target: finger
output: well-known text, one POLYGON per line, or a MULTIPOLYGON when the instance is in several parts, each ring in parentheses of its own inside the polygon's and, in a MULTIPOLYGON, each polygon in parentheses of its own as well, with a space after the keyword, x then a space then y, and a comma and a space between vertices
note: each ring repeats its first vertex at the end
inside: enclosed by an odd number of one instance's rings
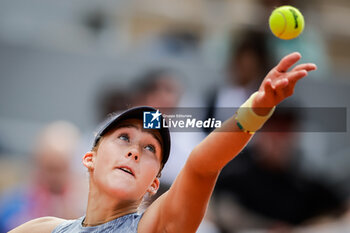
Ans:
POLYGON ((272 95, 275 91, 275 90, 272 86, 272 84, 271 79, 268 79, 265 84, 265 85, 264 89, 265 93, 272 93, 272 95))
POLYGON ((277 80, 274 85, 275 89, 275 92, 278 97, 280 97, 280 98, 285 96, 285 90, 288 86, 289 83, 288 79, 284 78, 277 80))
POLYGON ((299 70, 297 71, 292 71, 288 73, 286 77, 289 81, 289 83, 295 84, 293 83, 295 83, 302 78, 308 75, 308 72, 305 70, 299 70))
POLYGON ((282 78, 284 79, 277 80, 274 86, 274 89, 277 91, 282 89, 288 86, 289 82, 290 81, 286 78, 282 78))
POLYGON ((317 66, 315 64, 311 63, 307 63, 298 65, 294 68, 293 67, 293 71, 305 70, 308 71, 316 70, 317 68, 317 66))
POLYGON ((277 71, 281 72, 285 72, 299 60, 300 60, 301 56, 300 53, 296 52, 295 52, 288 55, 283 58, 282 59, 276 67, 277 71))

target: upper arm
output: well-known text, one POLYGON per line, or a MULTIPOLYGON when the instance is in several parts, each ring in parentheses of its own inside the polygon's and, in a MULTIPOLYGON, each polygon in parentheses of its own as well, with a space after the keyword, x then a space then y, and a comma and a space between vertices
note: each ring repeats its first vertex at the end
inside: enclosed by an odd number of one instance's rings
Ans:
POLYGON ((8 233, 29 233, 27 232, 36 233, 50 233, 60 224, 65 220, 63 219, 62 219, 54 217, 41 217, 43 218, 38 218, 27 222, 12 230, 8 233))
POLYGON ((139 232, 176 232, 181 228, 181 232, 195 232, 203 218, 218 176, 222 168, 236 155, 241 151, 249 140, 251 135, 240 132, 234 123, 233 117, 224 123, 222 132, 215 131, 212 133, 193 150, 188 159, 184 167, 169 190, 159 198, 148 208, 140 222, 139 228, 139 232))

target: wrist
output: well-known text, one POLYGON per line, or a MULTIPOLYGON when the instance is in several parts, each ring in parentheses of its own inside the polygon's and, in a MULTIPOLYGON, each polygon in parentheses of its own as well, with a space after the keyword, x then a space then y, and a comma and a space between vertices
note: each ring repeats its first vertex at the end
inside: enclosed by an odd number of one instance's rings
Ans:
POLYGON ((259 92, 256 92, 252 94, 253 100, 252 98, 251 106, 254 113, 260 116, 267 116, 271 111, 274 107, 274 105, 272 104, 266 104, 267 101, 263 101, 261 97, 259 96, 259 92))
POLYGON ((256 115, 261 116, 265 116, 269 115, 269 114, 273 108, 274 107, 252 107, 252 110, 256 115))
POLYGON ((250 97, 238 110, 236 113, 236 117, 235 118, 237 125, 243 132, 252 133, 256 132, 256 131, 262 127, 264 123, 268 120, 271 115, 273 114, 275 107, 268 107, 256 106, 258 105, 253 106, 256 98, 258 94, 258 92, 254 92, 250 97))

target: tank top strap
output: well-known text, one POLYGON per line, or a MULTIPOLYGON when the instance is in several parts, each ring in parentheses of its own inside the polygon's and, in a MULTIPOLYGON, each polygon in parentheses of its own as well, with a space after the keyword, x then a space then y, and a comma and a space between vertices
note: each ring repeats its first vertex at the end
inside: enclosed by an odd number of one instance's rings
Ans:
POLYGON ((138 224, 143 214, 133 213, 131 214, 125 215, 100 225, 89 227, 83 227, 82 224, 85 218, 85 216, 75 220, 67 220, 62 223, 53 230, 52 233, 98 233, 102 232, 107 233, 111 233, 115 232, 122 233, 137 233, 138 224))

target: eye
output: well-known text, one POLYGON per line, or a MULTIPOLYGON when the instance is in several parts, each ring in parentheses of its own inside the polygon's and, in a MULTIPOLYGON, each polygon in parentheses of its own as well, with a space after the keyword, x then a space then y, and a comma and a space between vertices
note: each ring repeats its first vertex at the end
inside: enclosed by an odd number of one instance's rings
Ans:
POLYGON ((121 136, 120 134, 118 138, 121 140, 129 142, 129 135, 127 134, 121 134, 121 136))
POLYGON ((153 145, 149 144, 150 145, 145 146, 145 149, 151 151, 153 153, 157 152, 156 151, 155 147, 153 145))

